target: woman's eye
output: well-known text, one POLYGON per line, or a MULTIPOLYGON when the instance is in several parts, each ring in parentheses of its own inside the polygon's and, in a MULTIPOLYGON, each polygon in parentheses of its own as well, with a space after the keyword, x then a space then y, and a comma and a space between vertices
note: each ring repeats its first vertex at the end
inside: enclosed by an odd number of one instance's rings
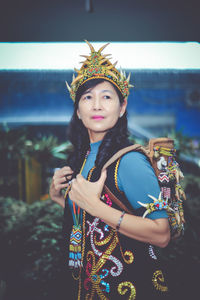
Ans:
POLYGON ((82 98, 85 100, 89 100, 93 97, 90 95, 86 95, 82 98))
POLYGON ((104 95, 104 99, 109 99, 112 98, 108 95, 104 95))

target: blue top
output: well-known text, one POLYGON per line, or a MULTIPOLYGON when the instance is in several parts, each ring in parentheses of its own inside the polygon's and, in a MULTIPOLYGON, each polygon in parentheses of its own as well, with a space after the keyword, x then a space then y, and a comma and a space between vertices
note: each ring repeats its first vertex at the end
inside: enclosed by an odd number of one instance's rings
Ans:
MULTIPOLYGON (((148 195, 148 194, 158 198, 160 192, 160 188, 155 174, 153 169, 148 160, 144 155, 138 152, 129 152, 123 156, 120 162, 118 170, 118 177, 117 175, 119 189, 124 192, 127 198, 134 209, 137 209, 141 207, 137 201, 144 203, 149 203, 153 201, 148 195)), ((101 141, 94 143, 90 144, 91 150, 83 170, 82 175, 86 178, 89 171, 94 165, 98 151, 101 141)), ((152 219, 167 218, 167 212, 164 210, 160 210, 147 215, 146 217, 152 219)), ((71 207, 73 202, 69 201, 71 207)))

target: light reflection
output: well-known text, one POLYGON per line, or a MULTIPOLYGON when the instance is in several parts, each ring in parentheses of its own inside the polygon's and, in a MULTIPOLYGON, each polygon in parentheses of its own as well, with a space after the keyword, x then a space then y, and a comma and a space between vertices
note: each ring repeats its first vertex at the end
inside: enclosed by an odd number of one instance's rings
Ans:
MULTIPOLYGON (((200 44, 196 42, 111 42, 109 46, 104 51, 104 53, 112 53, 113 61, 113 64, 117 59, 121 64, 116 66, 126 69, 200 69, 200 44)), ((89 54, 89 49, 86 43, 71 42, 67 43, 0 43, 0 70, 69 70, 80 67, 79 61, 83 61, 79 54, 89 54)), ((93 42, 93 44, 97 51, 105 42, 93 42)))

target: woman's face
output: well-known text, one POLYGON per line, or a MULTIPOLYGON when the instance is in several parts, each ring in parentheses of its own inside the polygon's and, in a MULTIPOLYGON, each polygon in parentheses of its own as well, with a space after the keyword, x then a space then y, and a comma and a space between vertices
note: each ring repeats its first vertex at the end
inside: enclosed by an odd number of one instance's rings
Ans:
POLYGON ((126 99, 121 105, 120 103, 118 95, 111 83, 105 81, 100 83, 94 87, 89 89, 84 92, 79 101, 77 112, 78 117, 81 119, 84 125, 88 130, 89 135, 90 139, 90 142, 95 142, 101 140, 109 129, 111 129, 116 123, 119 117, 123 115, 126 109, 127 103, 126 99))

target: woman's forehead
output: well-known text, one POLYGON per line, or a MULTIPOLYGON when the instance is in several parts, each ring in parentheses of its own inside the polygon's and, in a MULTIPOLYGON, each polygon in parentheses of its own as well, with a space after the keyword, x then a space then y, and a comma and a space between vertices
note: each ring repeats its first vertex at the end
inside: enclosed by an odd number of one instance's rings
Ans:
POLYGON ((97 90, 100 92, 111 92, 111 93, 115 92, 115 90, 111 83, 110 83, 106 81, 99 83, 93 87, 87 89, 83 94, 91 92, 97 90))

